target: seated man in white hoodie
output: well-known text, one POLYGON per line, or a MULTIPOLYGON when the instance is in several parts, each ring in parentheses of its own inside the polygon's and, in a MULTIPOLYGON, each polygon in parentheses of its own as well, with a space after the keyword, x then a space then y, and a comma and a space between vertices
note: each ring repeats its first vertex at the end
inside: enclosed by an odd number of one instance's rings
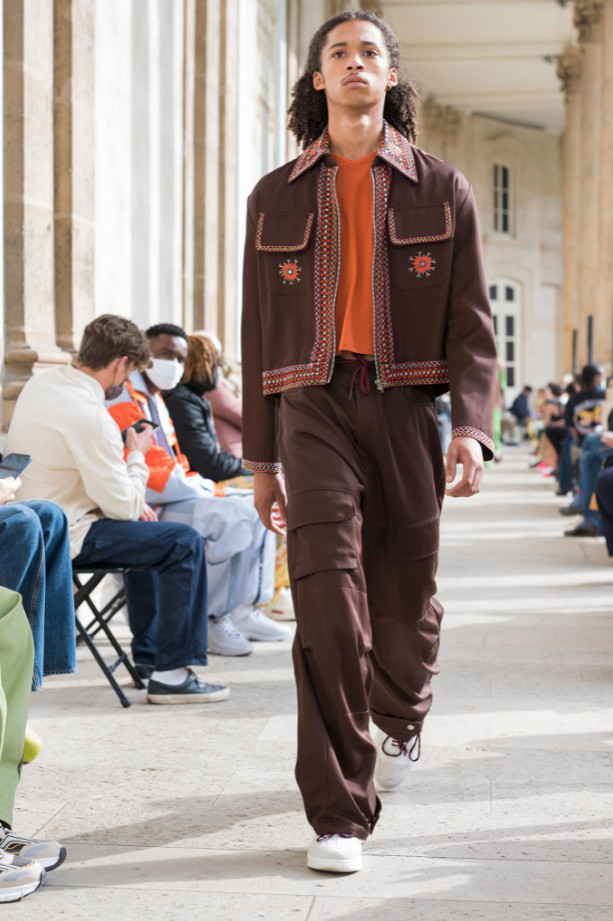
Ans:
MULTIPOLYGON (((274 589, 276 539, 274 534, 264 528, 254 507, 252 491, 220 486, 192 471, 186 457, 181 454, 172 421, 160 392, 173 389, 180 381, 187 352, 187 335, 181 328, 172 324, 160 324, 147 330, 147 340, 152 357, 151 365, 142 371, 134 370, 122 394, 106 406, 122 431, 142 418, 159 425, 153 436, 155 442, 144 458, 149 466, 146 501, 155 508, 161 521, 185 522, 191 525, 203 536, 207 563, 209 595, 208 649, 215 654, 237 656, 249 654, 252 650, 251 641, 277 641, 288 637, 292 632, 262 613, 256 606, 271 599, 274 589)), ((131 624, 136 624, 140 614, 136 609, 130 616, 131 624)), ((143 656, 141 652, 138 664, 142 666, 143 656)))
POLYGON ((211 685, 199 679, 188 666, 207 664, 207 622, 206 567, 201 536, 190 525, 159 522, 144 500, 149 472, 144 457, 152 443, 151 425, 138 434, 134 429, 127 432, 127 464, 121 434, 103 404, 120 393, 132 370, 148 366, 150 357, 144 336, 130 320, 106 314, 87 324, 74 366, 61 366, 32 376, 19 396, 7 438, 6 451, 32 455, 32 462, 21 475, 20 499, 47 499, 60 505, 68 519, 72 559, 81 564, 130 566, 125 580, 129 609, 138 608, 142 616, 157 624, 155 643, 150 651, 153 670, 148 682, 147 698, 150 703, 188 703, 224 700, 230 692, 227 687, 211 685), (141 575, 147 578, 152 591, 140 596, 138 580, 141 575))

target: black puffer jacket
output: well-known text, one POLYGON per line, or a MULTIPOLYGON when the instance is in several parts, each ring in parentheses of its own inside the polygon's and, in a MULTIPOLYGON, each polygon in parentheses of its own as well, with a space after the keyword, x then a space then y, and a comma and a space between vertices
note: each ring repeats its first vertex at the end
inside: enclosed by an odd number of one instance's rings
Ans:
POLYGON ((191 468, 202 476, 217 482, 235 477, 243 472, 241 459, 223 450, 217 438, 211 406, 204 394, 206 388, 191 380, 188 384, 180 384, 174 390, 164 393, 164 398, 174 425, 180 449, 187 457, 191 468))

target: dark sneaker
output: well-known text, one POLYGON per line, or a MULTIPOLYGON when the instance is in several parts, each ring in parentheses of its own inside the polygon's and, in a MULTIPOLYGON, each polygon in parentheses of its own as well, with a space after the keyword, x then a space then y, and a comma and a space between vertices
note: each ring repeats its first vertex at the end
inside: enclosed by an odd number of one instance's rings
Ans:
POLYGON ((184 704, 214 702, 226 700, 230 693, 230 689, 225 686, 212 685, 198 679, 194 672, 188 668, 188 677, 181 685, 167 685, 155 680, 149 679, 147 691, 147 702, 154 704, 184 704))
POLYGON ((594 524, 581 523, 574 528, 564 532, 564 536, 585 537, 600 537, 600 530, 598 526, 594 524))
POLYGON ((34 861, 46 870, 53 870, 62 864, 66 857, 66 849, 57 841, 27 838, 15 834, 7 827, 0 823, 0 851, 11 856, 17 856, 27 861, 34 861))
POLYGON ((573 503, 569 505, 562 507, 558 509, 559 513, 564 516, 568 516, 581 515, 583 507, 582 503, 578 504, 573 503))
POLYGON ((16 855, 0 850, 0 903, 18 901, 37 890, 45 880, 46 870, 36 861, 23 859, 16 855))
POLYGON ((141 664, 135 663, 133 667, 136 673, 141 680, 146 683, 150 678, 154 670, 154 666, 145 664, 141 664))

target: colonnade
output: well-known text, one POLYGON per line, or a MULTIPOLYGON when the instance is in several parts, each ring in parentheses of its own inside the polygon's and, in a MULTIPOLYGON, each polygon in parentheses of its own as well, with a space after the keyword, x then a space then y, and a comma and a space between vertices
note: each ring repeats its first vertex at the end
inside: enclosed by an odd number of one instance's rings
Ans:
POLYGON ((574 14, 578 35, 578 44, 564 52, 559 60, 558 72, 565 95, 566 115, 563 141, 564 209, 563 244, 564 256, 564 361, 566 370, 577 369, 589 359, 613 367, 613 0, 576 0, 574 14))

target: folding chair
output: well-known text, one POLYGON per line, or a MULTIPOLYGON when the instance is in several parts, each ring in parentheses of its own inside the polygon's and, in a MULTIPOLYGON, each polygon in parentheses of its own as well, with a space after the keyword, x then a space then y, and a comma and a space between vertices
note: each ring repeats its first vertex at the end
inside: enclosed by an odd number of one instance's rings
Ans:
POLYGON ((124 665, 134 682, 136 688, 143 689, 145 685, 138 675, 127 653, 120 644, 109 626, 109 622, 114 615, 123 605, 125 598, 123 588, 116 592, 111 600, 100 610, 90 596, 108 574, 127 572, 127 567, 98 566, 91 564, 76 567, 73 563, 73 580, 76 590, 74 595, 75 617, 76 625, 79 636, 88 647, 119 699, 123 707, 130 707, 132 702, 126 695, 114 676, 114 672, 120 664, 124 665), (107 664, 93 640, 101 629, 110 642, 117 656, 114 662, 107 664), (79 609, 85 603, 93 616, 89 624, 85 626, 79 615, 79 609))

